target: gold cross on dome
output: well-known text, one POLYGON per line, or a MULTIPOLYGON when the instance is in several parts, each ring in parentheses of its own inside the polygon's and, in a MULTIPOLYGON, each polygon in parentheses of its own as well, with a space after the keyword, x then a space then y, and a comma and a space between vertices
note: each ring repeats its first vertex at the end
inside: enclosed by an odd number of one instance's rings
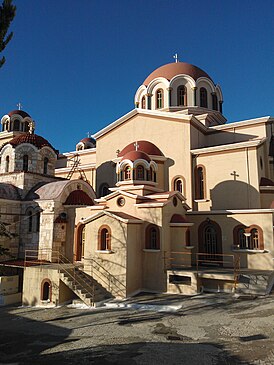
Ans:
POLYGON ((234 179, 235 181, 238 176, 239 178, 239 175, 235 172, 237 171, 233 171, 233 173, 229 174, 234 177, 234 179))
POLYGON ((20 110, 22 109, 22 105, 21 102, 18 102, 17 106, 19 111, 20 110))
POLYGON ((134 144, 135 150, 138 151, 139 146, 137 140, 134 144))

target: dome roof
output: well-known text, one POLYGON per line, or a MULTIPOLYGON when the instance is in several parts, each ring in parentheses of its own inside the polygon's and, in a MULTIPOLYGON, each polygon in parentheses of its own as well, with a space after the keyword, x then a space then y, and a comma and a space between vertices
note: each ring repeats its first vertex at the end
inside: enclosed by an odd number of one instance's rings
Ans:
MULTIPOLYGON (((142 151, 149 155, 163 156, 163 154, 157 146, 156 146, 152 143, 148 141, 137 141, 140 151, 142 151)), ((132 142, 124 148, 123 148, 121 152, 119 152, 118 157, 122 157, 126 155, 127 153, 131 151, 135 151, 135 146, 134 146, 136 142, 132 142)))
POLYGON ((149 156, 144 152, 137 150, 139 151, 131 151, 127 153, 123 156, 122 161, 125 160, 129 160, 133 162, 139 159, 142 159, 148 161, 146 162, 150 162, 151 160, 149 156))
POLYGON ((198 78, 203 77, 210 78, 208 79, 212 80, 208 74, 201 69, 196 66, 183 62, 175 62, 167 64, 166 64, 160 67, 155 70, 147 77, 143 83, 146 87, 153 79, 160 77, 164 77, 168 80, 170 80, 177 75, 181 74, 185 74, 190 76, 196 81, 198 78))
POLYGON ((57 149, 56 151, 51 144, 44 138, 38 135, 29 133, 24 133, 26 134, 22 134, 15 137, 5 144, 10 144, 14 147, 24 143, 28 143, 33 145, 39 149, 46 146, 51 148, 52 149, 57 153, 57 149))
POLYGON ((17 114, 23 117, 23 118, 28 117, 30 117, 30 115, 24 111, 22 110, 14 110, 8 113, 8 114, 10 117, 15 114, 17 114))
POLYGON ((89 146, 93 148, 96 147, 96 140, 94 138, 90 137, 87 137, 82 139, 78 142, 81 143, 82 143, 86 146, 89 146))

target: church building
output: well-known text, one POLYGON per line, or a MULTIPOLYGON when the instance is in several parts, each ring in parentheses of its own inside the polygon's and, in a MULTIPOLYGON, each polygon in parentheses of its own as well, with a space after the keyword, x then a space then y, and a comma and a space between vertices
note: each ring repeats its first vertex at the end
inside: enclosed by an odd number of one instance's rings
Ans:
POLYGON ((93 304, 109 297, 124 298, 142 291, 194 294, 204 291, 218 291, 266 294, 272 290, 274 282, 274 242, 273 233, 274 211, 274 135, 273 118, 267 116, 228 124, 223 113, 223 96, 221 88, 206 72, 188 63, 175 62, 159 67, 148 76, 137 90, 134 98, 135 108, 93 135, 78 142, 75 151, 60 154, 44 138, 34 134, 35 124, 31 117, 21 110, 9 113, 2 118, 2 131, 0 135, 0 219, 2 230, 9 233, 0 237, 0 245, 9 248, 16 261, 25 258, 23 285, 23 304, 54 305, 77 297, 88 304, 93 304))

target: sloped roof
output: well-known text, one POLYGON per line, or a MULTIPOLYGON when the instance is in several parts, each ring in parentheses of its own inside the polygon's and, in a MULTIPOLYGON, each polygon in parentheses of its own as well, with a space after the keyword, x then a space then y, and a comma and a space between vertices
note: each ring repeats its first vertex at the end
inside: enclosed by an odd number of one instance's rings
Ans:
POLYGON ((7 183, 0 183, 0 199, 15 200, 21 200, 21 197, 19 192, 19 188, 11 184, 7 183))

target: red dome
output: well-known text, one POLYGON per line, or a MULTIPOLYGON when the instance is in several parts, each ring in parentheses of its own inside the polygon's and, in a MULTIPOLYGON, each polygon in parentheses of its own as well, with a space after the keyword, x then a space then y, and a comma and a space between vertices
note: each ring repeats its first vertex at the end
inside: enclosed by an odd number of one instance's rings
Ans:
POLYGON ((211 80, 210 76, 205 72, 199 68, 193 65, 183 62, 176 62, 178 63, 173 62, 175 63, 170 63, 162 66, 153 71, 145 80, 143 83, 146 87, 153 79, 160 77, 164 77, 168 80, 170 80, 177 75, 181 74, 185 74, 190 76, 196 81, 198 78, 203 77, 209 78, 211 80))
POLYGON ((125 160, 129 160, 133 162, 139 159, 142 159, 148 161, 146 162, 150 162, 151 160, 149 156, 144 152, 140 151, 131 151, 127 153, 126 153, 122 159, 122 161, 125 160))
MULTIPOLYGON (((163 154, 159 149, 159 148, 152 143, 147 141, 137 141, 138 146, 139 150, 144 152, 149 155, 163 156, 163 154)), ((127 153, 131 151, 135 151, 135 146, 134 146, 136 142, 132 142, 124 148, 123 149, 120 153, 119 151, 118 157, 122 157, 123 156, 127 153)))
POLYGON ((8 114, 10 117, 15 114, 17 114, 23 117, 23 118, 28 117, 30 117, 30 115, 22 110, 14 110, 8 113, 8 114))
POLYGON ((14 147, 24 143, 28 143, 33 145, 39 149, 40 149, 43 147, 47 146, 54 150, 56 152, 58 151, 53 148, 53 147, 47 140, 42 137, 38 135, 29 133, 24 133, 26 134, 22 134, 15 137, 5 144, 10 144, 14 147))

